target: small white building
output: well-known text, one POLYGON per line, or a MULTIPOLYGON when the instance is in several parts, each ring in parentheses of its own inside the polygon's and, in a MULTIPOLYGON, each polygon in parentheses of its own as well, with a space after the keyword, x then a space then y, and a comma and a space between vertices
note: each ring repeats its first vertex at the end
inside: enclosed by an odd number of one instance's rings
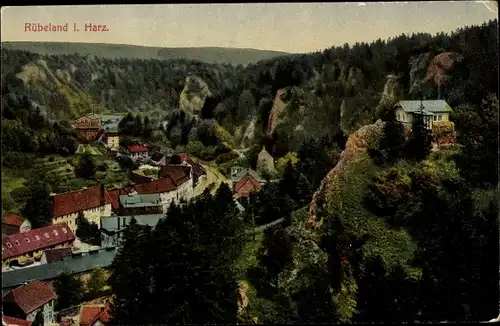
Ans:
POLYGON ((443 100, 417 100, 413 101, 400 101, 394 105, 396 120, 411 128, 412 123, 417 115, 423 115, 425 125, 428 129, 432 129, 433 122, 449 121, 449 115, 452 111, 452 108, 443 100))

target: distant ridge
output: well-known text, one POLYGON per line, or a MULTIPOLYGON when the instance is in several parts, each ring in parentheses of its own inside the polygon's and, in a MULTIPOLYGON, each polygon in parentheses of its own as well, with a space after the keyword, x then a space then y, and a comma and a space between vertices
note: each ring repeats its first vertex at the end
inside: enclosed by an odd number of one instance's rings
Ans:
POLYGON ((222 63, 238 65, 239 64, 246 65, 250 63, 291 54, 286 52, 241 48, 207 47, 188 47, 174 48, 141 46, 120 44, 92 43, 54 42, 8 42, 2 41, 2 48, 14 50, 23 50, 43 54, 72 54, 77 53, 83 55, 85 54, 108 58, 121 58, 156 59, 160 60, 177 59, 182 59, 197 60, 210 63, 222 63))

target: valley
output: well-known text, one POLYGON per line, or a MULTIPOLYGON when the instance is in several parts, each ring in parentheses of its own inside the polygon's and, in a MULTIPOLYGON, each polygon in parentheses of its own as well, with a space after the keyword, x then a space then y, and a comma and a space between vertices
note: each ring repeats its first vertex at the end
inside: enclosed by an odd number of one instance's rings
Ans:
POLYGON ((339 46, 305 54, 240 49, 194 48, 152 48, 105 44, 2 42, 2 139, 3 293, 36 285, 53 294, 45 319, 74 318, 87 302, 107 297, 105 308, 114 324, 198 323, 235 324, 338 323, 477 321, 498 312, 498 157, 498 20, 441 34, 416 33, 373 42, 339 46))

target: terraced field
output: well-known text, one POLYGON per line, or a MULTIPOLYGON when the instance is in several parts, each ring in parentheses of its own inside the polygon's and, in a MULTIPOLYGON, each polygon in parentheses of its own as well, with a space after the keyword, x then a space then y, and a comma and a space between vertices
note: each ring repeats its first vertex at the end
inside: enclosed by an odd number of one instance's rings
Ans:
POLYGON ((102 155, 103 155, 100 148, 98 146, 89 144, 79 144, 76 154, 87 154, 95 156, 102 155))
POLYGON ((63 189, 72 190, 71 184, 74 183, 75 179, 78 179, 75 174, 75 167, 71 164, 74 162, 72 157, 67 158, 60 156, 47 156, 42 158, 38 158, 34 163, 34 168, 36 171, 44 176, 46 181, 53 186, 56 186, 54 190, 57 191, 57 190, 61 191, 63 187, 63 189))

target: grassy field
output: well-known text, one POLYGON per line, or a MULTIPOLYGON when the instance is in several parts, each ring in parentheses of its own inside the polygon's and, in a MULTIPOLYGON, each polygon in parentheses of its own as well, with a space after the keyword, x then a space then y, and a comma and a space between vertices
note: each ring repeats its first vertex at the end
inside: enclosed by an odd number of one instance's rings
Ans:
POLYGON ((99 146, 88 144, 79 144, 76 154, 81 154, 98 155, 103 155, 101 148, 97 147, 99 146))
POLYGON ((17 176, 15 172, 12 169, 4 168, 2 170, 2 215, 9 212, 12 213, 20 213, 20 212, 24 206, 23 198, 25 197, 24 190, 25 188, 24 183, 26 179, 20 176, 17 176))

